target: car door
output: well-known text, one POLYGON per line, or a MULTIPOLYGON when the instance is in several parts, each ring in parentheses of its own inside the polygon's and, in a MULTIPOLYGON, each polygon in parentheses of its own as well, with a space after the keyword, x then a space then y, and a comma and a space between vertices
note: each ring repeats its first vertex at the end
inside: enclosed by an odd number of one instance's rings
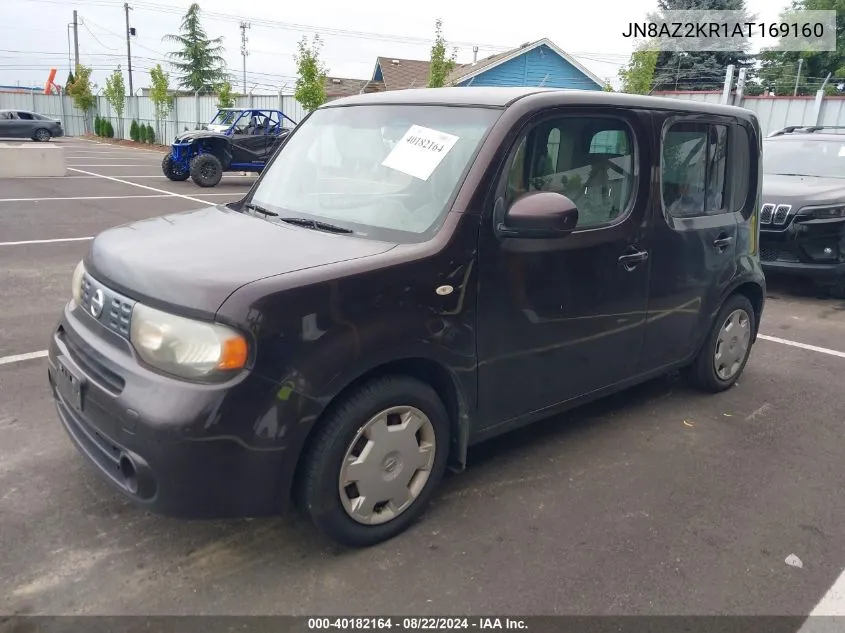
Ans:
POLYGON ((255 112, 246 114, 239 123, 247 122, 244 133, 233 135, 233 165, 261 163, 265 162, 267 139, 263 124, 265 119, 261 113, 255 112))
POLYGON ((0 114, 0 123, 2 126, 0 129, 0 135, 10 138, 26 138, 25 130, 26 124, 20 120, 16 112, 12 111, 7 111, 0 114))
POLYGON ((511 149, 494 194, 493 217, 482 224, 479 247, 480 300, 478 321, 479 389, 479 424, 482 430, 564 402, 629 378, 638 366, 646 313, 650 262, 648 229, 645 219, 649 203, 650 122, 647 112, 594 108, 588 111, 564 109, 542 115, 527 126, 511 149), (553 191, 568 196, 580 209, 575 232, 559 240, 502 238, 496 234, 497 219, 522 194, 538 190, 553 191))
POLYGON ((648 371, 678 363, 695 352, 736 271, 737 213, 732 211, 731 191, 734 179, 747 177, 747 169, 737 164, 731 169, 731 146, 736 140, 731 132, 734 122, 731 118, 694 115, 668 117, 655 113, 656 140, 661 150, 658 190, 655 194, 653 227, 652 276, 649 293, 649 318, 643 346, 642 369, 648 371))
POLYGON ((31 138, 39 124, 39 123, 30 112, 22 111, 17 112, 18 121, 20 128, 19 136, 22 138, 31 138))

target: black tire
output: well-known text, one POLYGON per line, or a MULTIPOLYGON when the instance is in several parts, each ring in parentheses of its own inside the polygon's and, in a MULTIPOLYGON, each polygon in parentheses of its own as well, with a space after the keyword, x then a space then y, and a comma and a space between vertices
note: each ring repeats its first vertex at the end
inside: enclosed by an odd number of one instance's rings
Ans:
POLYGON ((176 166, 172 158, 172 154, 167 154, 162 161, 162 170, 165 176, 172 181, 186 181, 190 176, 190 172, 187 170, 182 171, 176 169, 176 166))
POLYGON ((695 361, 687 369, 687 377, 692 385, 704 391, 715 393, 722 392, 732 387, 740 377, 746 365, 752 349, 752 342, 757 326, 755 313, 749 300, 745 296, 737 294, 729 297, 721 308, 695 361), (728 379, 724 379, 718 375, 715 365, 716 349, 719 335, 729 316, 738 310, 744 311, 750 333, 750 337, 746 351, 737 370, 728 379))
POLYGON ((350 547, 366 547, 391 539, 406 530, 422 513, 442 478, 446 468, 450 443, 450 425, 447 412, 441 400, 431 387, 415 379, 402 376, 387 376, 363 385, 329 413, 310 448, 303 457, 304 462, 296 493, 300 507, 323 535, 342 545, 350 547), (385 523, 370 525, 358 522, 347 513, 341 500, 339 485, 342 463, 350 445, 363 425, 377 413, 396 406, 413 406, 427 416, 434 430, 435 444, 434 458, 428 479, 416 498, 407 509, 385 523))
POLYGON ((198 185, 202 187, 214 187, 220 182, 223 172, 222 164, 213 154, 202 154, 191 160, 190 173, 191 179, 198 185))
POLYGON ((52 137, 50 131, 44 128, 39 128, 34 132, 33 136, 33 140, 40 142, 45 142, 49 141, 52 137))

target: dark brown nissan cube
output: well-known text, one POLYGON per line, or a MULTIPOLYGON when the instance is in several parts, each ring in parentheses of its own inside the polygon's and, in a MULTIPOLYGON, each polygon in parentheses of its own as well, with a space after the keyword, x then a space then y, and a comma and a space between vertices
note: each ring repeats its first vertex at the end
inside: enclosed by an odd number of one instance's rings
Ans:
POLYGON ((72 294, 50 343, 49 378, 61 422, 80 451, 117 489, 152 511, 183 517, 239 517, 280 513, 295 502, 324 534, 343 544, 362 547, 396 536, 419 517, 447 468, 462 469, 472 444, 671 371, 684 370, 694 384, 712 393, 731 388, 743 370, 758 332, 766 288, 758 257, 761 137, 757 119, 747 109, 601 92, 542 89, 443 88, 360 95, 332 102, 311 113, 287 139, 243 201, 119 226, 98 235, 72 278, 72 294))

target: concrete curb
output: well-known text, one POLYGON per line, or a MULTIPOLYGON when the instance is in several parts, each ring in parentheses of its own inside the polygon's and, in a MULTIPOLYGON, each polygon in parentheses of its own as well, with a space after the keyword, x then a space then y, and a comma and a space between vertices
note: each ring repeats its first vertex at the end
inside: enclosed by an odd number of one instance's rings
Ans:
POLYGON ((67 168, 65 150, 61 145, 53 143, 26 143, 22 144, 0 143, 0 178, 12 178, 26 176, 67 176, 67 168))

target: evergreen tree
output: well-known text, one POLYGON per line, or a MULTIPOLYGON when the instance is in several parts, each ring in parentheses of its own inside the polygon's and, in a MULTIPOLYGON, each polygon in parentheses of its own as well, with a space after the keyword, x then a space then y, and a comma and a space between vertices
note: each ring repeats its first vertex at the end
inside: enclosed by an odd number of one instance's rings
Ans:
MULTIPOLYGON (((714 90, 723 87, 727 66, 734 65, 737 69, 753 66, 754 60, 749 51, 751 44, 748 38, 735 37, 730 40, 736 43, 736 50, 723 52, 717 51, 677 51, 661 50, 657 57, 652 88, 656 91, 667 90, 714 90)), ((661 16, 667 11, 741 11, 743 15, 739 22, 754 22, 753 17, 748 14, 745 0, 658 0, 658 11, 656 16, 661 16)))
POLYGON ((200 5, 193 2, 183 18, 179 34, 166 35, 164 40, 177 43, 181 46, 180 50, 170 53, 171 63, 180 75, 178 82, 179 86, 195 92, 204 93, 212 92, 216 86, 227 79, 223 54, 222 37, 210 39, 200 23, 200 5))

